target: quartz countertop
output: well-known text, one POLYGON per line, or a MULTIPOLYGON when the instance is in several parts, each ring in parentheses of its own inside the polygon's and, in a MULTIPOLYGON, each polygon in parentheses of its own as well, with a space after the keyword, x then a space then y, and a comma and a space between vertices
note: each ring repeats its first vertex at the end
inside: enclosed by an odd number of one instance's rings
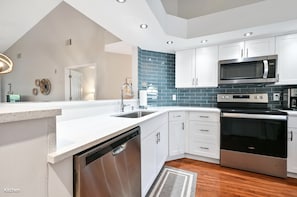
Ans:
POLYGON ((56 163, 62 160, 72 156, 78 153, 94 146, 107 140, 123 133, 146 121, 158 116, 164 113, 171 111, 196 111, 215 112, 219 113, 221 111, 216 108, 188 107, 156 107, 154 108, 145 109, 148 111, 156 111, 156 112, 145 116, 140 118, 129 118, 117 117, 113 116, 121 113, 110 113, 102 115, 57 122, 57 134, 56 132, 57 140, 56 150, 48 155, 48 163, 56 163))
POLYGON ((55 117, 56 116, 61 115, 61 109, 60 109, 56 107, 50 107, 45 105, 41 106, 38 105, 38 106, 30 104, 16 103, 2 103, 4 104, 0 104, 0 123, 6 123, 20 121, 36 119, 51 117, 55 117))

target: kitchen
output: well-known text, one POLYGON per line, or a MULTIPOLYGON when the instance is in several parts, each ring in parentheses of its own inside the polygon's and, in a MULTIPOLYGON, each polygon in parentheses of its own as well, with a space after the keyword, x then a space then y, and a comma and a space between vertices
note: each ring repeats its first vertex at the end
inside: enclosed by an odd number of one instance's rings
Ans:
MULTIPOLYGON (((216 97, 217 93, 258 93, 267 92, 269 97, 269 104, 270 108, 281 108, 281 103, 278 99, 273 100, 273 93, 282 93, 288 87, 296 87, 296 78, 294 82, 294 72, 290 69, 294 69, 294 66, 284 70, 288 77, 281 77, 285 75, 280 75, 280 82, 284 82, 274 85, 236 85, 225 85, 217 87, 210 84, 203 87, 199 87, 200 82, 196 87, 192 87, 175 88, 176 83, 175 78, 175 58, 178 59, 173 53, 163 53, 165 48, 169 49, 174 46, 165 45, 163 49, 157 50, 151 47, 142 47, 139 43, 140 49, 136 50, 138 54, 138 65, 136 64, 138 71, 138 81, 133 81, 133 85, 138 84, 139 89, 143 89, 147 86, 141 82, 147 82, 158 88, 158 95, 157 99, 149 98, 149 105, 168 106, 188 106, 180 110, 185 112, 184 121, 188 123, 187 117, 190 116, 191 111, 198 107, 198 112, 205 113, 200 107, 213 108, 217 107, 216 97), (152 66, 156 71, 149 75, 152 66), (152 52, 154 51, 163 51, 163 52, 152 52), (193 105, 193 108, 187 108, 193 105)), ((101 104, 100 102, 82 103, 81 106, 72 106, 76 104, 49 103, 45 106, 50 106, 62 108, 62 116, 58 119, 57 132, 58 138, 56 143, 61 146, 59 151, 50 150, 51 153, 47 159, 49 162, 49 172, 50 185, 48 186, 49 196, 71 196, 73 188, 72 182, 66 173, 72 174, 72 160, 67 157, 84 150, 105 140, 103 133, 99 134, 95 134, 88 136, 83 136, 83 131, 88 130, 91 132, 96 132, 92 128, 96 127, 95 120, 93 117, 94 123, 88 122, 83 118, 94 116, 103 115, 103 111, 114 114, 120 110, 114 105, 119 105, 119 102, 106 101, 101 104), (63 151, 62 143, 68 144, 72 140, 77 140, 78 137, 85 138, 70 146, 66 146, 63 151), (69 128, 78 136, 71 136, 70 130, 64 133, 59 133, 63 127, 69 128), (59 122, 63 117, 66 122, 59 122), (81 123, 79 127, 77 122, 81 123), (58 192, 53 194, 50 192, 58 192), (67 139, 62 137, 68 137, 67 139)), ((152 114, 137 120, 117 119, 117 122, 112 121, 111 125, 116 125, 117 129, 109 126, 104 126, 103 129, 107 133, 114 129, 119 132, 152 118, 162 114, 152 114)), ((269 38, 273 38, 277 40, 276 50, 280 49, 278 44, 287 43, 290 39, 294 40, 294 35, 286 37, 286 35, 282 34, 277 36, 269 36, 269 38)), ((219 109, 209 109, 214 115, 216 130, 219 126, 218 120, 219 114, 219 109)), ((196 44, 191 46, 179 48, 181 52, 185 49, 190 51, 200 44, 196 44)), ((102 127, 101 125, 106 125, 109 118, 97 122, 102 127)), ((212 161, 217 160, 218 154, 213 154, 215 155, 207 158, 212 161)), ((285 60, 281 59, 281 53, 284 49, 278 52, 279 57, 278 64, 285 60)), ((294 118, 292 123, 288 123, 290 128, 296 128, 294 118)), ((136 106, 137 100, 126 101, 127 102, 136 106)), ((221 47, 233 42, 233 40, 219 45, 221 47)), ((45 105, 36 103, 34 106, 42 108, 45 105)), ((289 58, 293 58, 288 62, 294 62, 294 58, 288 54, 289 58)), ((255 37, 243 40, 256 40, 255 37)), ((117 7, 125 5, 112 4, 117 7)), ((192 86, 192 78, 188 77, 192 86)), ((171 110, 181 111, 173 107, 171 110)), ((76 40, 73 38, 73 45, 75 45, 76 40)), ((264 40, 267 37, 257 37, 264 40)), ((32 85, 28 85, 31 91, 32 85)), ((126 107, 126 110, 130 110, 130 107, 126 107)), ((161 126, 167 120, 160 123, 161 126)), ((18 194, 22 197, 22 191, 18 194)), ((71 5, 75 6, 74 0, 71 5)), ((26 53, 23 53, 23 57, 25 58, 26 53)), ((239 41, 244 39, 233 39, 239 41)), ((21 102, 19 108, 24 104, 21 102)), ((57 116, 60 113, 55 111, 57 116)), ((293 158, 296 155, 293 151, 293 158)), ((137 79, 132 76, 132 80, 137 79)), ((293 65, 291 63, 284 65, 293 65)), ((18 88, 16 85, 12 88, 18 88)), ((53 92, 50 96, 54 94, 54 88, 53 92)), ((5 89, 4 93, 8 92, 5 89)), ((186 128, 189 125, 185 124, 186 128)), ((288 137, 291 137, 289 132, 288 137)), ((55 139, 52 139, 54 144, 55 139)), ((210 38, 207 39, 211 42, 210 38)))

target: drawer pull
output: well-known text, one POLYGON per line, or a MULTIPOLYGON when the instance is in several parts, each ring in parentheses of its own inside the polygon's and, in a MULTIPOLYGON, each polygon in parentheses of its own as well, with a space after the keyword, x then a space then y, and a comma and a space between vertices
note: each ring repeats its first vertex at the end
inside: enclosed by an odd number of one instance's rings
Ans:
POLYGON ((208 147, 200 147, 200 149, 206 150, 210 150, 209 149, 208 147))
POLYGON ((184 130, 185 129, 185 125, 183 121, 182 126, 182 130, 184 130))
POLYGON ((177 115, 174 117, 181 117, 181 115, 177 115))
POLYGON ((209 130, 204 129, 200 129, 201 132, 209 132, 209 130))
POLYGON ((200 116, 200 118, 209 118, 209 116, 200 116))

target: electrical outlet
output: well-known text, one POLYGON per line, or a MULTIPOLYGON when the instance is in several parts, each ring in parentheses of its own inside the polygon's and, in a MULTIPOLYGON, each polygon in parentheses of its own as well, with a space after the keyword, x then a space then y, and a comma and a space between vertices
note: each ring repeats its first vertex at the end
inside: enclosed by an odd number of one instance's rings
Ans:
POLYGON ((172 100, 175 101, 176 101, 176 95, 172 95, 172 100))
POLYGON ((273 101, 280 101, 280 93, 273 93, 273 101))

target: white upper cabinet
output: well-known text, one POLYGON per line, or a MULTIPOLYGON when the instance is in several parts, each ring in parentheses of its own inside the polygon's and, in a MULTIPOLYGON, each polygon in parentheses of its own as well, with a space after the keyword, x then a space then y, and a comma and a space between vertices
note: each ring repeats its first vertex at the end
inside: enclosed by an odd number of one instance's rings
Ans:
POLYGON ((219 46, 219 60, 233 59, 237 59, 243 57, 244 49, 244 42, 235 42, 237 43, 233 43, 222 45, 219 46))
POLYGON ((218 46, 210 46, 212 47, 198 48, 196 50, 196 78, 197 82, 196 86, 199 87, 217 87, 218 85, 218 46))
POLYGON ((175 73, 175 82, 176 88, 186 88, 193 87, 195 86, 193 81, 195 78, 195 49, 191 49, 189 50, 177 51, 176 54, 175 73))
POLYGON ((297 48, 297 34, 292 34, 294 35, 289 35, 277 37, 276 40, 276 51, 278 55, 278 62, 277 66, 278 68, 279 80, 278 84, 281 85, 292 85, 297 84, 297 58, 296 54, 297 48))
POLYGON ((273 36, 272 38, 268 38, 255 40, 250 40, 245 42, 245 57, 253 57, 269 55, 273 55, 276 53, 275 50, 275 39, 273 36))
POLYGON ((271 55, 275 54, 275 39, 273 36, 272 38, 268 38, 238 42, 219 46, 219 60, 234 59, 252 57, 271 55))
POLYGON ((212 46, 211 47, 207 47, 187 50, 181 51, 176 52, 176 70, 175 72, 176 76, 175 80, 176 88, 182 88, 205 87, 217 87, 218 81, 218 46, 212 46))

